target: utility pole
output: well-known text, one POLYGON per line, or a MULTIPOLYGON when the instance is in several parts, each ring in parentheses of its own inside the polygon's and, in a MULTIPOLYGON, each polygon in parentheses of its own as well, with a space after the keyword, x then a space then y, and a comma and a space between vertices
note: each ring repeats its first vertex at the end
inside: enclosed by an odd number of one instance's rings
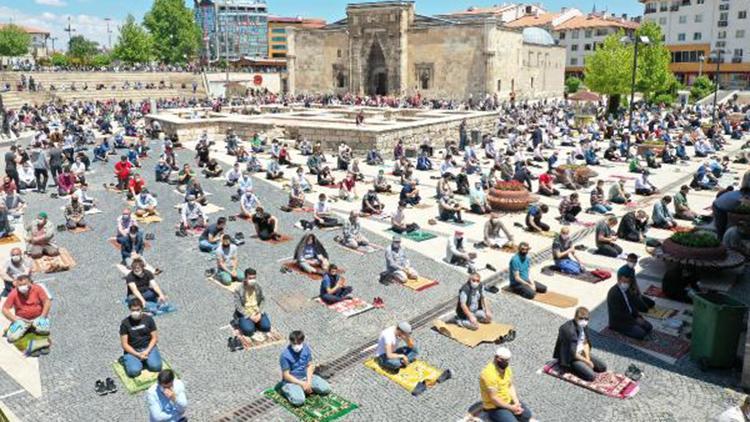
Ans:
POLYGON ((716 63, 715 85, 714 94, 712 116, 712 120, 715 125, 717 116, 717 103, 719 87, 720 77, 720 66, 722 61, 722 57, 723 49, 718 49, 715 51, 716 63))
POLYGON ((59 38, 55 37, 51 37, 50 39, 52 44, 52 54, 54 54, 56 53, 55 46, 55 41, 59 38))
POLYGON ((104 19, 106 21, 108 38, 108 50, 111 51, 112 47, 112 40, 111 36, 112 32, 110 28, 110 24, 111 18, 108 18, 108 17, 104 19))
POLYGON ((66 32, 68 33, 69 41, 69 45, 72 37, 72 33, 76 31, 76 30, 72 28, 71 23, 71 18, 69 15, 67 19, 68 20, 68 24, 66 28, 64 28, 64 32, 66 32))

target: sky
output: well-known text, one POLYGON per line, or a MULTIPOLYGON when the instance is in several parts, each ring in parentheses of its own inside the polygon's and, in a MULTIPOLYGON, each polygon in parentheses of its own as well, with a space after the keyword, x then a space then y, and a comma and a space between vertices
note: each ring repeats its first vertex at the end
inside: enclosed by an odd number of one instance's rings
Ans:
MULTIPOLYGON (((69 17, 71 26, 75 31, 72 35, 82 35, 99 43, 104 46, 108 46, 110 36, 114 45, 117 41, 118 27, 124 20, 128 14, 132 14, 139 22, 154 0, 0 0, 0 23, 11 22, 51 31, 52 36, 57 38, 55 48, 59 49, 67 43, 68 35, 65 31, 69 17), (111 33, 107 32, 108 17, 111 33)), ((361 1, 353 0, 267 0, 269 14, 277 16, 297 16, 323 18, 330 22, 344 17, 346 4, 361 1)), ((549 10, 557 11, 562 7, 574 7, 588 13, 595 5, 598 11, 606 10, 619 15, 625 13, 631 16, 642 15, 643 5, 637 0, 527 0, 525 3, 540 3, 549 10)), ((484 7, 512 0, 416 0, 416 11, 424 16, 463 10, 471 6, 484 7)), ((193 0, 185 0, 188 6, 192 8, 193 0)))

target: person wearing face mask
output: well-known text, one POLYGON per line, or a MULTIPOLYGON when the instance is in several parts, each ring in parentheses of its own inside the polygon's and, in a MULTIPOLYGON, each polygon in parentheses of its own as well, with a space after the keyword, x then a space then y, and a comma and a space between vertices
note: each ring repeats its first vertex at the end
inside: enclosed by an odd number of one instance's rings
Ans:
POLYGON ((532 417, 532 412, 519 398, 513 380, 513 372, 509 365, 512 354, 510 350, 505 347, 501 347, 496 350, 493 361, 487 364, 480 374, 480 388, 482 403, 482 408, 491 422, 506 422, 510 421, 529 422, 532 417))
POLYGON ((117 179, 117 189, 122 191, 127 189, 129 180, 131 176, 131 170, 133 166, 128 160, 128 156, 122 155, 119 161, 115 164, 114 168, 114 172, 117 179))
POLYGON ((143 235, 131 213, 130 209, 125 208, 117 221, 117 229, 116 240, 120 246, 121 258, 121 264, 127 266, 127 260, 130 259, 133 252, 139 255, 142 254, 144 247, 143 235))
POLYGON ((618 281, 609 291, 607 297, 607 302, 609 325, 611 329, 624 335, 639 340, 644 340, 653 329, 653 325, 643 318, 636 304, 636 300, 631 289, 631 284, 636 280, 629 278, 629 272, 621 268, 617 273, 618 281))
POLYGON ((734 406, 728 409, 722 413, 717 417, 716 422, 745 422, 750 421, 750 396, 746 396, 742 402, 742 404, 738 406, 734 406))
POLYGON ((404 283, 410 280, 416 280, 419 276, 416 270, 412 267, 410 262, 406 256, 405 251, 401 246, 401 239, 400 235, 394 235, 392 239, 392 244, 386 248, 385 252, 386 270, 381 275, 381 280, 389 280, 393 279, 400 283, 404 283))
POLYGON ((362 234, 359 219, 359 213, 355 211, 351 211, 348 219, 344 223, 341 243, 349 248, 356 249, 361 246, 364 247, 369 245, 369 240, 362 234))
POLYGON ((449 237, 447 241, 445 261, 453 265, 456 265, 467 268, 469 273, 474 273, 476 270, 474 259, 476 259, 476 253, 467 251, 467 249, 464 244, 464 233, 461 231, 455 231, 453 236, 449 237))
POLYGON ((7 338, 9 342, 14 343, 25 352, 32 352, 34 356, 49 353, 49 342, 45 341, 49 334, 49 324, 48 317, 51 306, 51 300, 45 288, 37 284, 32 284, 31 278, 26 275, 20 275, 15 282, 15 287, 8 295, 1 312, 12 323, 8 329, 7 338), (29 334, 38 336, 33 341, 40 343, 29 350, 30 343, 22 340, 29 334))
POLYGON ((343 278, 339 272, 338 268, 335 264, 331 264, 322 279, 319 292, 320 298, 323 302, 330 305, 346 300, 351 299, 351 295, 353 291, 352 287, 347 285, 345 278, 343 278))
POLYGON ((244 275, 239 269, 238 255, 237 246, 233 244, 230 235, 224 233, 221 237, 221 244, 215 251, 217 267, 216 270, 216 279, 224 285, 228 286, 232 284, 232 282, 244 279, 244 275))
POLYGON ((71 165, 70 169, 77 183, 85 183, 86 181, 85 177, 85 173, 87 169, 85 163, 83 162, 81 157, 76 157, 75 162, 71 165))
POLYGON ((555 265, 560 272, 576 275, 581 273, 585 270, 577 256, 570 237, 570 230, 568 226, 563 226, 560 231, 560 234, 553 239, 552 249, 555 265))
POLYGON ((17 278, 23 275, 30 277, 32 273, 32 261, 24 257, 21 249, 17 247, 11 249, 10 258, 3 268, 4 270, 1 274, 2 278, 4 281, 5 286, 1 296, 5 297, 10 293, 13 288, 13 284, 17 278))
POLYGON ((205 227, 206 222, 206 218, 201 205, 196 202, 196 197, 188 194, 186 203, 182 205, 181 214, 181 224, 180 228, 183 232, 189 229, 193 230, 199 228, 205 227))
POLYGON ((281 238, 281 234, 277 230, 278 224, 278 220, 268 212, 265 212, 263 206, 257 206, 253 215, 252 220, 257 236, 260 240, 268 241, 266 240, 277 240, 281 238))
POLYGON ((187 420, 184 416, 188 405, 188 401, 185 392, 185 387, 182 381, 175 378, 174 372, 169 369, 165 369, 158 373, 157 383, 151 386, 146 393, 150 422, 182 422, 187 420))
POLYGON ((655 306, 655 301, 645 295, 643 295, 637 282, 635 270, 639 259, 638 255, 631 253, 627 255, 627 262, 618 271, 619 274, 632 280, 630 292, 634 299, 634 306, 641 312, 646 312, 655 306))
POLYGON ((158 202, 155 197, 151 194, 147 188, 144 188, 135 198, 135 215, 140 218, 158 215, 157 208, 158 202))
POLYGON ((416 360, 418 353, 412 334, 412 327, 408 322, 403 321, 394 326, 388 327, 381 332, 379 338, 375 354, 378 364, 383 368, 390 371, 397 371, 408 366, 408 365, 416 360), (398 348, 399 342, 403 342, 404 346, 398 348))
POLYGON ((46 256, 54 257, 59 255, 59 248, 52 243, 54 235, 54 227, 48 220, 47 212, 40 212, 37 217, 28 228, 27 233, 27 254, 33 259, 37 259, 46 256))
POLYGON ((587 326, 590 319, 590 314, 588 309, 584 307, 580 307, 576 309, 574 319, 568 321, 561 325, 558 331, 558 335, 553 354, 553 357, 558 360, 559 366, 565 370, 571 372, 583 380, 589 382, 594 381, 597 373, 605 372, 607 368, 605 363, 591 354, 592 347, 590 334, 587 326))
POLYGON ((85 216, 85 211, 84 207, 80 202, 77 196, 71 196, 70 203, 66 206, 64 214, 66 222, 66 228, 69 230, 74 230, 78 228, 86 228, 86 223, 84 218, 85 216))
POLYGON ((119 360, 124 369, 127 376, 134 379, 139 376, 144 368, 150 372, 158 372, 162 370, 162 360, 157 345, 159 334, 154 319, 149 315, 143 312, 143 306, 138 299, 131 299, 129 303, 130 314, 121 323, 119 332, 123 354, 119 360))
POLYGON ((530 277, 530 267, 531 261, 528 254, 530 248, 527 242, 521 242, 519 245, 519 251, 510 261, 509 267, 510 289, 515 293, 529 300, 533 299, 537 293, 544 293, 548 290, 544 284, 534 281, 530 277))
POLYGON ((156 281, 153 273, 145 268, 145 262, 140 258, 134 258, 131 265, 131 271, 125 276, 126 288, 126 293, 128 301, 135 299, 139 300, 143 308, 148 312, 153 313, 161 308, 168 307, 167 298, 156 281))
POLYGON ((57 179, 58 195, 61 196, 66 196, 71 194, 75 186, 75 178, 71 172, 69 167, 65 167, 62 172, 58 175, 57 179))
POLYGON ((331 392, 331 388, 327 381, 314 373, 313 355, 311 349, 305 342, 305 336, 302 331, 297 330, 290 332, 289 339, 290 344, 282 351, 280 358, 280 365, 282 373, 282 380, 280 384, 281 393, 293 407, 301 407, 305 402, 306 396, 313 394, 326 395, 331 392))
POLYGON ((261 306, 264 300, 263 291, 257 281, 256 269, 248 268, 244 272, 244 277, 243 281, 234 292, 234 299, 235 309, 233 318, 236 320, 240 331, 244 336, 251 337, 257 341, 263 341, 265 338, 265 333, 271 332, 271 323, 269 318, 266 313, 261 311, 261 306))
POLYGON ((481 285, 479 273, 472 273, 465 284, 460 288, 459 292, 455 321, 457 325, 472 330, 477 330, 480 324, 487 324, 492 322, 492 314, 485 295, 483 286, 481 285))
POLYGON ((626 213, 621 219, 617 231, 617 235, 618 237, 628 241, 641 243, 646 242, 646 238, 645 234, 648 228, 648 214, 642 210, 638 210, 637 212, 631 211, 626 213))

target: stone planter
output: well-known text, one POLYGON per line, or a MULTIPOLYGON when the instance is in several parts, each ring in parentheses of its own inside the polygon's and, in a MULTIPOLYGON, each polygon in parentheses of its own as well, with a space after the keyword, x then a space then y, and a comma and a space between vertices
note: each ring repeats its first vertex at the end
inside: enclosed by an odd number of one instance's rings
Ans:
POLYGON ((715 261, 719 261, 724 260, 727 256, 727 249, 722 245, 715 247, 702 248, 690 247, 678 244, 670 239, 666 239, 662 244, 663 251, 675 258, 681 259, 685 259, 715 261))
POLYGON ((740 221, 745 221, 750 223, 750 214, 744 213, 740 213, 728 212, 727 217, 727 228, 734 226, 740 221))
POLYGON ((526 210, 530 204, 536 200, 535 196, 531 194, 526 190, 502 190, 494 188, 491 188, 489 192, 487 200, 493 210, 511 212, 517 212, 526 210))
POLYGON ((642 156, 643 155, 644 155, 646 151, 651 150, 655 155, 660 156, 665 148, 664 144, 660 145, 648 144, 641 144, 637 145, 637 154, 642 156))

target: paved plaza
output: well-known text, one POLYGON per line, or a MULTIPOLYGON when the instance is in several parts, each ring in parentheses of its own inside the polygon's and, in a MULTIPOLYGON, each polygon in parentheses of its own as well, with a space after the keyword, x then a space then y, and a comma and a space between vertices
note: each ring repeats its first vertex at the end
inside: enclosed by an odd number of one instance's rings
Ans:
MULTIPOLYGON (((422 244, 404 240, 410 259, 419 272, 441 283, 422 292, 378 284, 378 274, 384 267, 383 251, 361 256, 333 245, 336 231, 317 231, 333 262, 344 268, 357 296, 369 301, 380 295, 386 306, 348 319, 308 300, 317 295, 319 284, 296 274, 281 274, 279 261, 291 256, 302 231, 293 226, 304 214, 278 211, 288 198, 281 184, 256 178, 256 195, 280 221, 281 232, 294 236, 294 241, 278 245, 265 245, 250 237, 252 225, 241 220, 228 223, 228 233, 244 232, 248 242, 240 248, 240 267, 255 267, 267 298, 264 307, 274 326, 285 336, 294 329, 304 330, 317 362, 342 366, 330 379, 335 392, 361 406, 342 420, 361 421, 385 420, 454 421, 465 416, 470 406, 479 400, 478 374, 491 358, 496 346, 484 343, 472 350, 430 329, 432 319, 453 311, 458 288, 467 278, 466 270, 443 263, 446 238, 456 227, 446 223, 428 224, 437 214, 433 197, 436 172, 415 172, 429 208, 409 210, 406 217, 439 236, 422 244), (415 336, 423 358, 438 367, 451 369, 454 378, 417 397, 361 365, 381 330, 401 320, 411 320, 416 327, 415 336), (286 303, 303 298, 292 311, 286 303)), ((127 204, 121 196, 104 190, 102 184, 112 182, 112 164, 93 163, 89 189, 103 213, 86 217, 93 230, 82 234, 59 233, 56 241, 71 252, 78 265, 70 271, 36 277, 52 292, 53 349, 51 355, 27 360, 23 371, 8 369, 20 358, 0 353, 0 404, 22 421, 144 420, 147 416, 144 394, 130 395, 121 387, 117 394, 100 397, 94 391, 94 380, 114 376, 111 366, 121 353, 117 327, 128 311, 122 302, 126 287, 116 266, 120 255, 106 240, 115 234, 115 219, 127 204)), ((153 140, 151 157, 142 165, 150 190, 157 194, 163 222, 144 227, 157 238, 144 257, 164 272, 157 280, 178 312, 157 317, 160 351, 184 381, 190 402, 190 420, 240 419, 235 412, 265 405, 260 393, 279 381, 278 356, 283 346, 231 353, 226 346, 233 306, 230 292, 204 279, 204 270, 215 265, 209 255, 198 252, 196 239, 174 237, 178 216, 172 207, 183 201, 170 185, 153 183, 153 167, 161 145, 153 140)), ((514 355, 512 364, 520 397, 541 421, 603 421, 636 420, 665 421, 706 420, 736 401, 739 373, 727 370, 703 372, 686 356, 674 363, 664 356, 654 356, 591 331, 595 350, 611 369, 622 372, 633 362, 646 373, 636 397, 628 400, 609 399, 538 372, 551 357, 559 325, 571 317, 574 308, 562 309, 545 306, 500 292, 489 296, 496 321, 514 325, 519 335, 509 346, 514 355)), ((555 291, 574 296, 592 311, 592 328, 606 324, 605 296, 615 279, 594 285, 539 273, 548 258, 536 261, 531 274, 555 291)), ((689 180, 697 164, 668 166, 654 172, 652 181, 670 195, 689 180)), ((485 269, 479 272, 487 284, 505 285, 509 253, 481 250, 479 256, 480 269, 488 262, 500 271, 499 275, 485 269)), ((48 212, 54 225, 63 222, 61 200, 29 192, 25 222, 42 210, 48 212)), ((233 190, 224 186, 222 179, 203 181, 211 203, 226 209, 209 217, 237 214, 238 204, 229 200, 233 190)), ((531 243, 532 255, 550 249, 551 239, 526 233, 512 224, 523 221, 524 214, 508 214, 502 218, 517 238, 531 243)), ((389 222, 370 218, 361 220, 370 240, 383 247, 390 243, 389 222)), ((664 267, 645 257, 638 270, 642 289, 658 281, 664 267)), ((295 418, 283 408, 272 406, 254 415, 257 421, 291 421, 295 418)), ((616 271, 625 261, 582 253, 584 264, 616 271)), ((463 229, 470 245, 481 240, 484 217, 467 214, 466 219, 475 223, 463 229)), ((628 175, 625 164, 609 164, 597 168, 601 179, 613 182, 615 175, 628 175)), ((699 211, 710 205, 715 192, 691 192, 691 207, 699 211)), ((593 247, 593 229, 572 225, 573 236, 588 247, 593 247)), ((540 198, 553 209, 547 219, 557 231, 557 199, 540 198)), ((331 205, 343 217, 360 203, 338 201, 331 205)), ((739 298, 750 299, 747 282, 731 286, 731 293, 739 298)), ((231 158, 223 155, 223 141, 217 138, 213 154, 228 168, 231 158)), ((185 143, 188 148, 177 153, 179 162, 191 162, 193 141, 185 143)), ((620 242, 626 251, 648 256, 642 245, 620 242)), ((735 166, 722 184, 733 183, 746 167, 735 166)), ((398 196, 381 196, 388 212, 394 209, 398 196)), ((378 167, 362 166, 369 179, 377 173, 378 167)), ((649 212, 656 196, 638 204, 649 212)), ((594 223, 601 217, 583 214, 581 220, 594 223)), ((670 233, 653 230, 651 236, 666 238, 670 233)), ((740 141, 729 144, 728 154, 739 149, 740 141)), ((336 191, 315 186, 316 191, 333 195, 336 191)), ((615 206, 615 214, 623 215, 626 207, 615 206)), ((363 182, 356 187, 361 196, 366 188, 363 182)), ((632 192, 632 180, 625 185, 632 192)))

